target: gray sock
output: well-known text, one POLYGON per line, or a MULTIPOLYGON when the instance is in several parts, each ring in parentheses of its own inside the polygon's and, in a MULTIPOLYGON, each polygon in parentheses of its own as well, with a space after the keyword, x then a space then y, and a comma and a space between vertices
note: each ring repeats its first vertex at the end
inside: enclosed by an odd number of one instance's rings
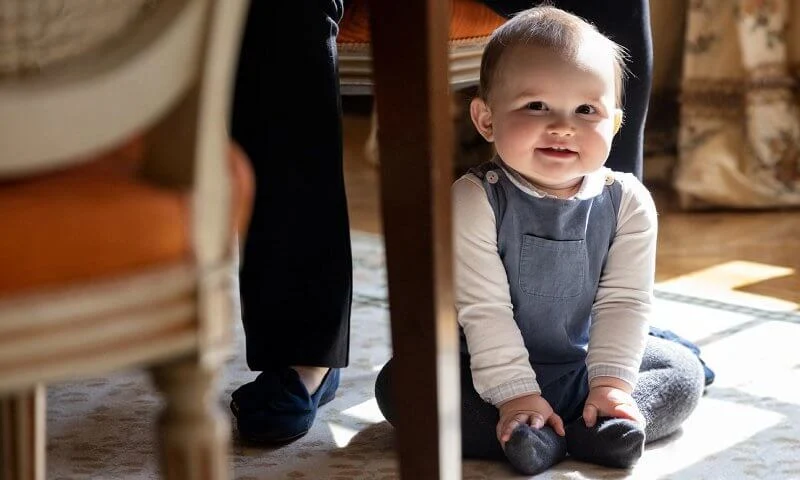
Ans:
POLYGON ((579 460, 606 466, 620 468, 628 468, 634 465, 643 454, 645 439, 645 432, 639 424, 627 419, 608 417, 598 417, 595 425, 590 428, 586 427, 583 418, 579 418, 566 427, 566 441, 568 454, 579 460))
POLYGON ((528 475, 534 475, 543 471, 552 466, 564 458, 566 454, 566 443, 564 437, 559 436, 551 427, 547 426, 535 430, 526 425, 520 425, 512 433, 510 438, 506 443, 504 449, 505 454, 512 466, 522 473, 528 475))

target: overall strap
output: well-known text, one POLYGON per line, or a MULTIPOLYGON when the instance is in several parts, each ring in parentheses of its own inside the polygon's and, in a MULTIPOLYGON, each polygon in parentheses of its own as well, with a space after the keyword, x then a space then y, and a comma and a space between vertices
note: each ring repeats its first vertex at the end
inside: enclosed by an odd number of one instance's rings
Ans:
POLYGON ((612 173, 608 173, 606 177, 606 183, 605 187, 608 192, 611 199, 613 208, 616 216, 618 216, 621 202, 622 191, 622 187, 620 181, 616 179, 615 175, 612 173))
POLYGON ((481 180, 484 180, 486 173, 494 169, 499 168, 497 164, 492 161, 486 161, 475 167, 470 168, 468 172, 474 175, 481 180))

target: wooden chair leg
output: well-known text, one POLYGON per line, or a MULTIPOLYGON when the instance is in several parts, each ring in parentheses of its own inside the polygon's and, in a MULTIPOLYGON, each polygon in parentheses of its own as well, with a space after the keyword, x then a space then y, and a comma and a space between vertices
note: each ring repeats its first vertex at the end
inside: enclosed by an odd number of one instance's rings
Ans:
POLYGON ((195 359, 191 359, 153 368, 155 383, 165 396, 167 403, 159 422, 162 477, 172 480, 219 480, 232 478, 229 457, 231 423, 218 406, 215 387, 219 376, 219 366, 202 364, 195 359))
POLYGON ((45 480, 45 455, 46 433, 45 428, 46 408, 45 386, 38 385, 32 389, 19 393, 15 393, 0 397, 0 480, 45 480))

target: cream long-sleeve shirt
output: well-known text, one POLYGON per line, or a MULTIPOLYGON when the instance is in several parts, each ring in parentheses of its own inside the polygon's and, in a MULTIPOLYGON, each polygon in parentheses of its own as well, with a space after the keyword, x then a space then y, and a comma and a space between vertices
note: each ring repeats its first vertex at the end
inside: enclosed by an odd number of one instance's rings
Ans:
MULTIPOLYGON (((470 355, 471 372, 476 390, 484 400, 497 406, 510 399, 540 391, 521 333, 514 320, 507 275, 498 251, 497 234, 494 214, 481 182, 474 174, 466 174, 456 181, 452 188, 453 199, 456 303, 459 323, 464 330, 470 355)), ((592 311, 587 361, 589 380, 599 376, 612 376, 634 385, 636 380, 646 340, 654 279, 657 225, 656 209, 650 193, 634 176, 603 168, 586 176, 574 199, 591 198, 601 193, 607 179, 615 178, 622 186, 616 233, 607 256, 592 311)), ((503 167, 503 171, 517 187, 533 197, 545 196, 513 170, 503 167)))

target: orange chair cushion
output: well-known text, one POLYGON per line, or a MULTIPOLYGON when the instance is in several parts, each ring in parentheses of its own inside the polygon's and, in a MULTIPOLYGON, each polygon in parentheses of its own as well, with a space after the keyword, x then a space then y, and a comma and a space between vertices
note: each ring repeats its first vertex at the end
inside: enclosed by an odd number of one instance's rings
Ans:
MULTIPOLYGON (((449 36, 450 42, 490 36, 497 27, 505 22, 504 18, 477 0, 451 0, 451 14, 449 36)), ((370 33, 368 17, 368 0, 349 0, 346 4, 345 12, 341 22, 337 43, 342 44, 361 44, 370 42, 370 33)))
MULTIPOLYGON (((0 297, 33 289, 47 288, 119 274, 138 269, 191 258, 190 225, 190 197, 189 192, 155 186, 136 176, 143 154, 143 140, 135 139, 126 145, 105 154, 87 164, 64 171, 19 181, 0 181, 0 297)), ((230 154, 233 176, 235 213, 232 217, 237 226, 246 224, 252 197, 252 177, 244 156, 239 149, 232 149, 230 154)))

